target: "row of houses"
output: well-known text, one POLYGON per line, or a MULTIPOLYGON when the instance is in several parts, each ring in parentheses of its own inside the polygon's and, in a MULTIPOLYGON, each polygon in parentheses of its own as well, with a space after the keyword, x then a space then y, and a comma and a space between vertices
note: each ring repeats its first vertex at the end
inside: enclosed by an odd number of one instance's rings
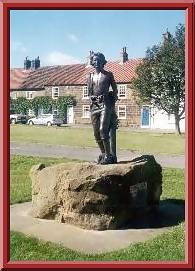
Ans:
MULTIPOLYGON (((94 70, 87 62, 83 64, 62 65, 41 67, 39 65, 33 68, 24 64, 24 68, 15 68, 10 70, 10 97, 16 99, 19 97, 26 97, 28 100, 38 96, 49 96, 53 99, 57 99, 61 96, 68 95, 74 96, 76 100, 76 106, 69 106, 67 110, 67 124, 90 124, 90 113, 89 111, 90 105, 87 88, 87 75, 94 70)), ((122 126, 134 128, 145 128, 174 129, 175 127, 174 116, 168 115, 164 112, 160 112, 152 107, 148 104, 138 105, 136 93, 131 87, 131 81, 134 76, 136 76, 135 70, 140 63, 141 59, 129 59, 124 47, 121 57, 118 61, 108 61, 105 67, 105 69, 113 73, 118 89, 118 100, 116 103, 116 110, 121 127, 122 126)), ((184 122, 180 128, 184 131, 184 122)), ((30 116, 33 112, 29 111, 30 116)))

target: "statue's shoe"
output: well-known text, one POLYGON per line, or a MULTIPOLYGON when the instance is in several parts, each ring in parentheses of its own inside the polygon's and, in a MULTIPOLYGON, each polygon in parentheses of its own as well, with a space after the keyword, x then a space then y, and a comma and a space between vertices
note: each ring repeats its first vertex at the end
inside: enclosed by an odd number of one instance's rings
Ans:
POLYGON ((117 164, 117 157, 113 155, 112 154, 113 164, 117 164))
POLYGON ((97 163, 100 164, 104 161, 105 154, 100 154, 97 160, 97 163))
POLYGON ((109 164, 113 164, 114 163, 114 159, 112 158, 115 158, 111 155, 105 155, 103 160, 102 158, 102 161, 99 163, 103 165, 109 164))

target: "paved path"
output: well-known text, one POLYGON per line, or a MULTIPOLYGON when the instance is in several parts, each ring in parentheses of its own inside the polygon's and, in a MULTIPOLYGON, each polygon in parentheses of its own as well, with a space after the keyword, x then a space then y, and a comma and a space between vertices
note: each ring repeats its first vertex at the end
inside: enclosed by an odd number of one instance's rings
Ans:
POLYGON ((33 218, 30 214, 31 210, 31 202, 24 203, 16 204, 10 207, 10 229, 44 240, 59 244, 63 246, 80 252, 92 254, 98 254, 104 252, 108 252, 125 248, 132 244, 145 241, 150 240, 160 234, 168 231, 173 228, 171 226, 177 225, 179 221, 184 220, 184 210, 183 206, 171 203, 161 203, 158 217, 157 219, 155 214, 155 219, 151 217, 144 222, 143 216, 134 226, 128 227, 125 229, 99 231, 82 229, 68 224, 59 223, 53 220, 33 218))
MULTIPOLYGON (((80 147, 69 146, 59 145, 53 145, 38 143, 32 143, 10 142, 10 154, 27 155, 34 156, 47 157, 64 158, 77 159, 89 161, 95 161, 99 153, 98 148, 80 147)), ((154 154, 155 157, 158 163, 160 163, 164 167, 181 168, 185 168, 185 155, 174 155, 154 154)), ((147 153, 143 153, 127 150, 118 150, 118 160, 123 161, 130 160, 138 156, 140 156, 147 153)), ((152 154, 151 152, 146 154, 152 154)))

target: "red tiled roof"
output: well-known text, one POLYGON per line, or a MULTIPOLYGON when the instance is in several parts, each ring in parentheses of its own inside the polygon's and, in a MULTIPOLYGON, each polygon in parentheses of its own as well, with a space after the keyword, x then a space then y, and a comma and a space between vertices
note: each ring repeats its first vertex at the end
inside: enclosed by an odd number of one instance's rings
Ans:
POLYGON ((60 68, 53 74, 48 78, 47 85, 75 85, 84 84, 84 81, 82 84, 81 80, 82 81, 81 79, 83 76, 85 69, 86 65, 84 64, 75 64, 71 65, 68 65, 60 66, 60 68))
POLYGON ((47 84, 47 82, 51 76, 53 76, 60 68, 60 66, 45 66, 47 67, 42 67, 32 71, 26 79, 21 86, 21 88, 26 89, 31 88, 29 89, 44 88, 47 84))
MULTIPOLYGON (((91 66, 88 67, 84 64, 73 64, 71 65, 54 66, 42 67, 28 73, 28 76, 21 80, 21 84, 18 84, 18 88, 26 89, 33 88, 43 88, 44 86, 51 85, 55 86, 60 85, 81 85, 86 84, 87 75, 94 70, 91 66)), ((120 61, 108 61, 104 69, 112 72, 117 83, 129 83, 135 75, 135 70, 138 65, 141 61, 141 59, 132 59, 120 64, 120 61)), ((10 83, 11 90, 13 88, 11 81, 10 83)), ((12 81, 13 83, 13 78, 12 81)))
POLYGON ((141 60, 142 59, 132 59, 127 61, 124 63, 119 62, 121 61, 109 62, 107 63, 105 67, 105 69, 112 72, 117 83, 126 83, 130 82, 135 75, 136 75, 135 71, 137 66, 140 64, 141 60))
POLYGON ((20 89, 20 88, 22 84, 28 76, 31 71, 32 70, 26 70, 19 68, 14 68, 16 69, 11 69, 10 72, 10 89, 20 89))

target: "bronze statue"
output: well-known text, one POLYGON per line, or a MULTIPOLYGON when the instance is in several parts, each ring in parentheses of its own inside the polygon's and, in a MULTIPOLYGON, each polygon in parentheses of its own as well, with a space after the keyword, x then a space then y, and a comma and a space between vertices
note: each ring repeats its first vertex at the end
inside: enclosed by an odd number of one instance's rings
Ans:
POLYGON ((94 133, 95 138, 101 152, 98 159, 98 164, 110 164, 117 163, 116 148, 116 138, 117 120, 117 116, 115 110, 115 103, 117 99, 117 86, 115 82, 114 77, 112 73, 104 70, 104 66, 107 62, 103 54, 101 53, 95 53, 91 51, 90 54, 90 64, 95 68, 95 72, 89 74, 88 81, 88 92, 90 99, 91 103, 90 107, 91 113, 91 119, 93 127, 94 133))

